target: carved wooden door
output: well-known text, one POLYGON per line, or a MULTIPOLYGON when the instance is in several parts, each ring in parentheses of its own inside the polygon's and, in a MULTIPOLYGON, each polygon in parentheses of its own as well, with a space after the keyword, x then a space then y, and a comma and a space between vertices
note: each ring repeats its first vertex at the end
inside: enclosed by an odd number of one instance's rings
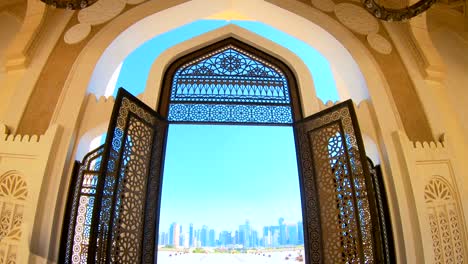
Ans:
POLYGON ((305 246, 308 250, 306 258, 312 263, 383 263, 382 245, 379 220, 373 185, 370 175, 364 148, 352 102, 348 100, 311 116, 295 124, 295 130, 299 163, 301 172, 304 225, 305 246))
POLYGON ((96 224, 91 225, 88 255, 88 263, 154 263, 155 239, 157 233, 158 213, 160 197, 162 160, 167 128, 167 123, 160 118, 156 112, 123 89, 119 89, 109 126, 103 151, 100 174, 96 189, 96 202, 94 206, 92 219, 96 224))
MULTIPOLYGON (((66 263, 155 263, 164 152, 168 124, 157 113, 121 88, 117 96, 107 135, 105 144, 87 155, 77 171, 77 179, 72 187, 69 200, 70 206, 62 243, 61 262, 66 263)), ((387 242, 392 233, 387 231, 383 215, 385 195, 378 179, 370 174, 372 168, 367 161, 353 104, 349 100, 294 123, 299 168, 303 211, 306 263, 390 263, 389 254, 393 253, 387 242)))

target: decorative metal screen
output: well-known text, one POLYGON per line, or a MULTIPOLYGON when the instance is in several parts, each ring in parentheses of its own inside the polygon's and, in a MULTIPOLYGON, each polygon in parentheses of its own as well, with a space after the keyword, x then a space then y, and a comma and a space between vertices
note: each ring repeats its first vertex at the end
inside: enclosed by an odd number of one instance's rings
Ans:
MULTIPOLYGON (((392 231, 389 212, 386 193, 383 182, 382 174, 380 165, 374 166, 372 161, 368 157, 367 161, 368 161, 369 170, 373 185, 375 196, 374 198, 376 202, 378 213, 378 219, 381 231, 379 235, 382 242, 381 251, 382 249, 382 255, 384 259, 381 263, 386 263, 388 264, 395 263, 395 255, 392 231)), ((379 250, 378 246, 376 250, 379 250)))
POLYGON ((293 120, 291 109, 291 101, 288 80, 282 70, 270 63, 232 44, 228 44, 220 48, 186 63, 178 68, 172 78, 168 116, 168 121, 180 122, 244 123, 281 124, 291 124, 293 120))
POLYGON ((96 202, 94 208, 90 242, 88 263, 154 263, 155 251, 155 234, 157 234, 157 209, 159 205, 161 181, 160 176, 161 160, 167 124, 159 119, 155 112, 121 88, 118 93, 109 127, 102 159, 102 169, 97 186, 96 202))
POLYGON ((373 189, 366 158, 352 102, 349 100, 314 115, 296 124, 296 131, 302 176, 304 214, 308 224, 304 226, 309 259, 314 263, 322 261, 326 263, 379 263, 382 259, 380 237, 375 235, 380 233, 380 227, 378 221, 373 189))
POLYGON ((97 185, 104 146, 100 146, 86 155, 83 159, 82 163, 77 163, 78 167, 77 174, 71 184, 69 199, 70 204, 68 209, 69 219, 71 220, 64 230, 66 236, 64 241, 65 245, 65 250, 62 254, 62 263, 68 264, 71 263, 86 263, 88 254, 90 238, 90 231, 92 222, 92 214, 95 202, 97 185))

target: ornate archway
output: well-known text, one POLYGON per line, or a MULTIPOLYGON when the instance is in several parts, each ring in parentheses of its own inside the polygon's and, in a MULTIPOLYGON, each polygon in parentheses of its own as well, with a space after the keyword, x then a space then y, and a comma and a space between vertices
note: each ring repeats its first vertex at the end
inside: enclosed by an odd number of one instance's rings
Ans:
MULTIPOLYGON (((323 27, 334 35, 348 49, 359 64, 364 74, 370 90, 378 125, 383 133, 379 136, 383 154, 386 164, 392 164, 391 170, 387 167, 386 180, 389 184, 389 192, 398 199, 391 200, 392 216, 405 223, 398 227, 395 232, 397 241, 398 255, 400 259, 411 258, 416 248, 404 245, 408 243, 418 243, 417 232, 411 231, 420 228, 410 221, 411 214, 399 213, 402 208, 411 208, 412 204, 407 198, 408 193, 402 192, 395 194, 395 189, 401 189, 407 180, 400 178, 398 163, 394 144, 392 142, 391 131, 398 130, 398 124, 393 113, 387 109, 393 109, 391 99, 385 90, 387 85, 379 69, 368 52, 346 29, 330 20, 324 15, 314 11, 310 14, 301 16, 309 23, 313 22, 323 27), (396 178, 389 177, 391 171, 396 178), (404 243, 403 235, 407 238, 404 243), (401 232, 407 228, 408 232, 401 232)), ((54 164, 52 175, 63 175, 62 185, 67 183, 66 177, 70 163, 67 154, 70 150, 77 124, 82 99, 85 95, 85 88, 92 73, 93 68, 106 47, 122 32, 135 22, 153 13, 163 10, 165 7, 158 6, 152 1, 139 6, 124 14, 104 27, 82 52, 69 76, 52 122, 57 122, 64 126, 63 134, 60 141, 57 155, 61 157, 54 164)), ((41 230, 40 235, 33 243, 33 248, 40 254, 55 259, 58 248, 48 243, 40 243, 40 241, 55 241, 49 237, 57 237, 58 233, 52 230, 59 230, 58 226, 62 217, 62 207, 52 208, 48 211, 41 212, 35 225, 34 230, 41 230), (53 224, 47 220, 52 213, 56 216, 53 224), (44 253, 47 249, 50 253, 44 253)), ((56 194, 55 190, 59 190, 60 182, 56 180, 50 188, 50 199, 55 201, 56 194)), ((219 35, 205 39, 205 42, 213 42, 219 35)), ((194 42, 188 41, 187 47, 193 48, 194 42)), ((315 100, 307 97, 308 101, 315 100)), ((177 55, 177 50, 173 50, 177 55)))
POLYGON ((375 195, 376 186, 371 177, 352 101, 344 102, 307 118, 303 119, 294 75, 284 63, 232 37, 194 52, 175 61, 166 72, 158 114, 122 88, 119 92, 111 119, 105 145, 87 156, 77 172, 70 199, 69 223, 64 234, 62 263, 135 263, 155 263, 155 246, 162 184, 162 166, 167 127, 167 123, 219 123, 294 126, 296 134, 303 213, 306 262, 311 263, 327 263, 346 262, 350 263, 389 262, 388 255, 393 254, 389 250, 388 242, 382 234, 386 232, 381 204, 384 197, 375 195))

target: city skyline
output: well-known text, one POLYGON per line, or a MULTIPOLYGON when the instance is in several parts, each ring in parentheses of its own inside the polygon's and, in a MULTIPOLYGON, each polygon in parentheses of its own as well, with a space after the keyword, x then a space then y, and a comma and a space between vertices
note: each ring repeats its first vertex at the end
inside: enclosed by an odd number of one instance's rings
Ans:
MULTIPOLYGON (((200 228, 204 226, 208 226, 210 225, 202 224, 197 224, 197 225, 189 221, 189 222, 188 226, 193 225, 194 227, 198 227, 200 228)), ((291 224, 295 223, 302 222, 303 219, 299 219, 295 221, 289 220, 291 221, 285 221, 286 224, 291 224)), ((252 228, 260 228, 265 226, 261 226, 253 224, 252 223, 249 219, 245 219, 244 222, 248 220, 251 224, 252 228)), ((172 222, 166 229, 168 229, 173 223, 177 223, 180 226, 184 227, 186 226, 179 223, 181 222, 177 221, 172 221, 172 222)), ((220 230, 225 231, 234 231, 239 227, 232 229, 223 228, 219 229, 220 230)), ((163 228, 162 230, 160 224, 159 232, 162 232, 160 231, 165 229, 163 228)), ((276 223, 279 221, 277 220, 283 217, 278 217, 280 218, 276 219, 276 223)), ((266 225, 269 226, 273 226, 274 224, 270 225, 266 225)), ((275 222, 275 220, 272 220, 272 222, 275 222)), ((218 231, 219 230, 217 229, 214 230, 218 231)))
POLYGON ((281 247, 299 246, 304 244, 303 225, 302 220, 294 222, 288 221, 281 217, 277 221, 277 225, 268 226, 264 226, 258 229, 254 227, 247 218, 244 223, 239 224, 237 230, 229 230, 225 229, 215 230, 206 225, 196 226, 192 223, 187 227, 180 225, 174 221, 165 231, 160 229, 158 236, 158 246, 167 246, 177 248, 194 248, 217 247, 236 248, 281 247))
POLYGON ((278 218, 293 219, 302 219, 302 212, 294 137, 292 127, 287 126, 193 125, 171 124, 169 128, 164 169, 160 216, 160 229, 164 229, 176 219, 182 226, 187 226, 192 222, 198 224, 205 224, 215 229, 227 228, 233 230, 237 228, 239 223, 247 219, 259 226, 275 225, 278 218))

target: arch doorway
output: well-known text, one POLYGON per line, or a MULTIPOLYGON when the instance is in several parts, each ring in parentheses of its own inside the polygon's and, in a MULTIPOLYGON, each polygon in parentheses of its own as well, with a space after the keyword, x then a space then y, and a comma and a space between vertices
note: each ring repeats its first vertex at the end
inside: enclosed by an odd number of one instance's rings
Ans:
POLYGON ((162 170, 168 124, 183 123, 270 125, 290 126, 294 128, 300 179, 306 263, 378 263, 391 261, 383 204, 385 199, 380 195, 378 182, 371 175, 352 102, 347 101, 305 118, 302 114, 300 99, 294 74, 284 63, 269 55, 233 38, 229 38, 198 50, 175 61, 166 72, 157 113, 123 89, 119 90, 110 122, 105 144, 87 155, 75 171, 76 178, 72 183, 66 220, 61 249, 61 260, 66 263, 156 263, 156 250, 162 182, 162 170))

